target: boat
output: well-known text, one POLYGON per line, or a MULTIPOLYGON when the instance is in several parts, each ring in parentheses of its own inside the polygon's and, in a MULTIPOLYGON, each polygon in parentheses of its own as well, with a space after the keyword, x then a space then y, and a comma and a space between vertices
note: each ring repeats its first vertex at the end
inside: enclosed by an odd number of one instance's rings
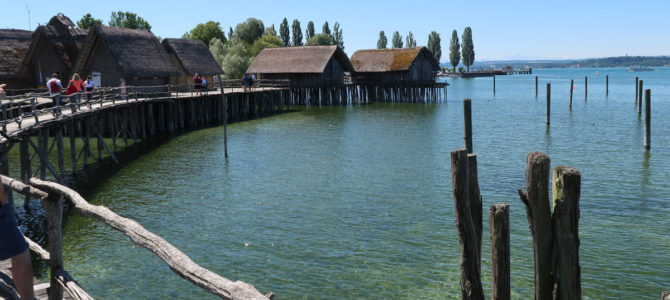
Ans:
POLYGON ((595 73, 596 76, 600 75, 600 74, 597 70, 595 73))
POLYGON ((655 69, 651 67, 643 66, 629 66, 627 70, 628 72, 645 71, 655 71, 655 69))

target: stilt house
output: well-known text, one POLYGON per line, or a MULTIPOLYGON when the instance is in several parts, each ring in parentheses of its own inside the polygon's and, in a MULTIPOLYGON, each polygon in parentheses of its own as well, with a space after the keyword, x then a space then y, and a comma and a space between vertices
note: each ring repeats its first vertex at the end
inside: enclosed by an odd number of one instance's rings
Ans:
POLYGON ((193 74, 197 73, 205 78, 210 86, 213 82, 213 76, 225 73, 218 64, 203 41, 195 39, 179 39, 167 38, 162 41, 162 44, 166 50, 175 66, 179 69, 181 75, 170 77, 170 85, 184 86, 179 88, 183 90, 187 87, 193 87, 193 74))
POLYGON ((76 28, 74 23, 67 17, 61 14, 59 14, 51 19, 47 25, 38 27, 33 33, 31 42, 27 53, 21 65, 21 76, 29 77, 33 86, 43 86, 53 73, 59 74, 61 80, 67 82, 70 78, 72 74, 71 70, 83 44, 88 32, 80 28, 76 28))
POLYGON ((358 84, 396 84, 400 83, 417 84, 434 83, 435 72, 440 70, 439 65, 432 54, 428 51, 426 47, 413 47, 411 48, 375 49, 359 50, 354 53, 351 58, 351 63, 355 69, 355 73, 352 77, 354 82, 358 84))
MULTIPOLYGON (((171 76, 179 76, 179 72, 156 36, 150 30, 139 30, 95 25, 90 31, 79 57, 75 65, 74 70, 83 76, 100 73, 100 85, 104 87, 115 87, 120 85, 120 80, 124 78, 126 86, 163 86, 169 84, 171 76)), ((163 87, 151 89, 151 91, 167 90, 163 87)))
POLYGON ((0 84, 6 83, 8 90, 24 89, 32 87, 30 79, 27 75, 20 75, 21 64, 25 57, 30 45, 32 32, 23 30, 13 29, 0 29, 0 84))
POLYGON ((353 72, 354 70, 346 54, 336 45, 331 46, 311 46, 266 48, 261 51, 247 69, 247 73, 251 73, 256 74, 257 78, 264 79, 289 79, 292 86, 307 87, 340 86, 344 84, 344 72, 353 72))

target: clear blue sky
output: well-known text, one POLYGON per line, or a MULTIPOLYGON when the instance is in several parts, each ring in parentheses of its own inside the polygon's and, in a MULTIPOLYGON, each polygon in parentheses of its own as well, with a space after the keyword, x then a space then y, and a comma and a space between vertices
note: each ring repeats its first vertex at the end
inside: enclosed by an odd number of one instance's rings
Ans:
POLYGON ((589 0, 571 1, 463 1, 368 1, 364 0, 352 1, 267 1, 263 0, 241 1, 147 1, 143 0, 71 1, 3 0, 0 15, 0 28, 34 29, 38 23, 44 24, 55 14, 61 12, 76 22, 87 12, 107 23, 112 11, 132 11, 151 23, 153 32, 162 37, 178 37, 198 24, 211 20, 220 22, 225 31, 250 17, 262 20, 267 27, 274 24, 277 29, 284 16, 290 21, 298 19, 304 32, 308 21, 314 21, 317 34, 326 20, 331 26, 338 21, 343 31, 345 50, 350 56, 355 50, 376 47, 379 31, 384 30, 390 42, 393 32, 397 30, 405 37, 408 31, 412 31, 419 45, 425 45, 430 31, 436 30, 442 38, 442 62, 448 61, 448 47, 452 32, 455 28, 460 36, 467 25, 472 28, 477 61, 509 59, 567 59, 630 55, 670 55, 669 19, 670 1, 595 1, 589 0), (26 7, 30 9, 30 27, 26 7))

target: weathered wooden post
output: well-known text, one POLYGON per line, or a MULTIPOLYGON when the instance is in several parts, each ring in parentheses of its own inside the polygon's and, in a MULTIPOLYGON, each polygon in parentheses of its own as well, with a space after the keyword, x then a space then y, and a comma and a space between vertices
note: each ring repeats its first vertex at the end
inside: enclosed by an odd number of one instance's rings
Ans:
POLYGON ((579 204, 581 180, 581 173, 575 168, 564 166, 559 166, 553 169, 553 178, 552 185, 554 209, 552 220, 554 248, 554 257, 556 257, 556 269, 553 274, 557 278, 556 291, 557 299, 567 300, 574 299, 581 299, 581 287, 579 259, 579 245, 580 243, 578 233, 579 209, 579 204))
POLYGON ((609 75, 606 75, 606 98, 608 95, 609 79, 609 75))
POLYGON ((585 100, 587 99, 588 91, 588 76, 585 76, 585 100))
POLYGON ((497 76, 493 75, 493 92, 494 96, 496 92, 496 77, 497 76))
POLYGON ((547 83, 546 104, 546 125, 549 126, 550 124, 550 110, 551 92, 551 84, 549 83, 547 83))
POLYGON ((643 80, 639 80, 639 91, 638 98, 639 100, 637 104, 638 104, 637 111, 639 116, 640 115, 641 115, 642 108, 643 90, 643 80))
POLYGON ((637 76, 636 75, 635 82, 635 93, 634 91, 635 97, 635 102, 637 105, 638 99, 638 86, 639 80, 637 76))
POLYGON ((218 76, 219 80, 219 84, 221 89, 221 96, 223 103, 223 107, 224 113, 223 117, 224 129, 224 154, 225 158, 228 158, 227 147, 227 121, 228 115, 227 104, 227 100, 225 95, 222 81, 221 76, 218 76))
POLYGON ((570 93, 569 104, 569 108, 572 109, 572 105, 573 93, 574 80, 572 79, 571 78, 570 89, 570 93))
POLYGON ((49 262, 50 272, 50 287, 48 290, 48 299, 50 300, 63 298, 63 289, 57 278, 58 270, 63 269, 62 246, 62 223, 63 205, 64 199, 59 193, 50 193, 47 198, 42 200, 42 205, 45 211, 47 224, 48 245, 50 256, 49 262))
POLYGON ((508 300, 511 298, 510 283, 510 238, 509 215, 509 204, 493 204, 490 209, 490 227, 491 249, 492 283, 492 300, 508 300))
POLYGON ((670 290, 666 291, 664 291, 661 296, 661 300, 670 300, 670 290))
POLYGON ((471 99, 464 99, 463 102, 464 113, 464 117, 465 145, 468 153, 473 153, 472 136, 472 130, 471 107, 471 99))
POLYGON ((522 202, 526 205, 527 217, 533 241, 535 270, 535 300, 552 300, 552 293, 554 283, 552 257, 552 232, 551 213, 549 203, 549 185, 550 158, 545 154, 541 152, 532 152, 527 156, 526 175, 526 189, 525 193, 520 190, 518 192, 522 202))
POLYGON ((538 76, 535 76, 535 90, 536 94, 535 97, 538 97, 538 76))
POLYGON ((477 159, 476 154, 468 154, 468 182, 470 202, 470 208, 472 217, 472 221, 475 229, 475 234, 477 238, 477 250, 479 259, 478 262, 479 268, 481 273, 482 234, 483 230, 482 226, 483 220, 482 198, 481 196, 478 182, 477 159))
POLYGON ((645 116, 644 139, 644 147, 646 151, 650 150, 651 138, 650 128, 651 116, 650 100, 651 98, 651 91, 652 90, 649 89, 645 90, 645 116))
POLYGON ((469 201, 468 172, 468 153, 466 149, 461 148, 451 152, 452 186, 455 206, 456 222, 459 234, 459 239, 461 250, 461 282, 462 299, 484 299, 483 289, 481 283, 481 274, 478 265, 479 260, 477 248, 477 240, 471 214, 469 201))

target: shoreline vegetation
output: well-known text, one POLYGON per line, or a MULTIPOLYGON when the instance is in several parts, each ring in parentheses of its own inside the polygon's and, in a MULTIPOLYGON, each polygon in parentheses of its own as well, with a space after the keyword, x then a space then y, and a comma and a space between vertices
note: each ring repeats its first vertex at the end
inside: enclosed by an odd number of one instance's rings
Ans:
MULTIPOLYGON (((496 66, 500 67, 509 65, 516 69, 525 67, 538 68, 599 68, 622 67, 638 66, 657 67, 670 66, 670 56, 622 56, 618 57, 593 58, 587 59, 563 60, 512 60, 486 61, 476 62, 473 69, 488 69, 492 66, 496 66)), ((440 66, 449 67, 446 63, 440 66)))

